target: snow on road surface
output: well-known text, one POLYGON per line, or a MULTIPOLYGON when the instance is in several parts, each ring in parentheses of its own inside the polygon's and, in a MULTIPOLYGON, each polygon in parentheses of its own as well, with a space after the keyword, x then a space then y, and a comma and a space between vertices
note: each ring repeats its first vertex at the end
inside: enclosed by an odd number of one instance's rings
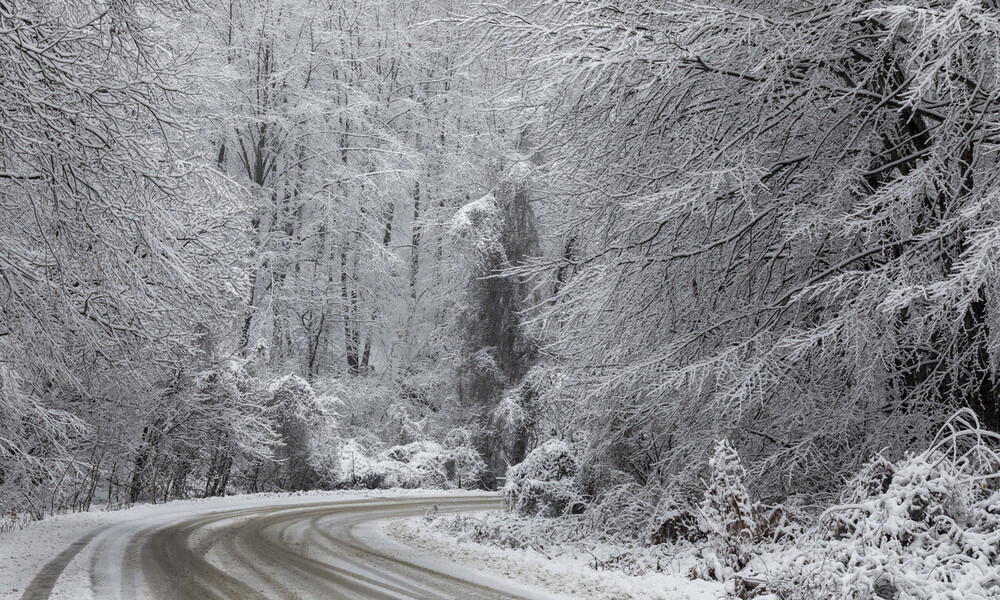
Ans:
POLYGON ((493 592, 488 576, 484 586, 471 571, 468 578, 458 578, 404 562, 400 557, 386 557, 353 538, 352 531, 359 524, 372 519, 410 517, 436 508, 441 511, 480 510, 498 504, 494 494, 412 493, 333 493, 274 496, 266 495, 177 502, 113 512, 93 512, 55 517, 0 536, 0 598, 85 600, 92 599, 171 599, 236 598, 250 600, 261 598, 551 598, 555 596, 512 584, 493 592))

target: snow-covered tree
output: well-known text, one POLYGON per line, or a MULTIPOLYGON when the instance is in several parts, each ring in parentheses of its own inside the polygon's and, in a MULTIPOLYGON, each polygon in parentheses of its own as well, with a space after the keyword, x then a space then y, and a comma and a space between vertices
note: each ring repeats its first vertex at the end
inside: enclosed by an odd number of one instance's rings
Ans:
POLYGON ((253 283, 244 326, 244 345, 266 344, 274 367, 294 370, 310 380, 325 376, 410 369, 427 360, 427 340, 437 338, 453 318, 442 318, 447 298, 457 295, 443 252, 441 220, 470 194, 478 192, 483 150, 490 143, 478 141, 473 133, 482 129, 471 96, 471 76, 451 66, 458 43, 457 28, 435 19, 448 13, 448 5, 400 0, 334 3, 311 0, 218 0, 210 27, 230 77, 218 113, 218 164, 253 188, 257 208, 251 224, 256 247, 248 259, 253 283))
MULTIPOLYGON (((98 463, 132 464, 145 415, 156 412, 173 378, 181 371, 197 369, 195 349, 201 336, 226 329, 245 281, 236 266, 241 241, 240 193, 201 161, 194 94, 197 90, 182 43, 170 34, 181 9, 167 2, 114 2, 13 0, 0 3, 0 90, 0 218, 6 235, 0 243, 0 360, 5 368, 0 404, 0 422, 23 425, 5 428, 0 438, 0 469, 5 503, 16 480, 8 475, 28 464, 43 465, 45 473, 30 478, 55 496, 59 480, 75 495, 92 493, 101 477, 98 463), (189 114, 188 126, 181 124, 180 114, 189 114)), ((30 492, 12 489, 19 502, 33 502, 30 492)))
POLYGON ((975 410, 986 428, 1000 429, 1000 408, 995 401, 998 202, 996 135, 1000 23, 995 9, 967 1, 881 5, 845 0, 824 4, 615 0, 598 4, 545 0, 491 7, 482 22, 524 75, 526 115, 540 123, 536 135, 551 167, 540 218, 557 225, 547 245, 561 249, 519 273, 533 273, 557 295, 539 318, 548 328, 550 351, 572 366, 593 428, 596 453, 616 452, 637 477, 678 474, 708 456, 707 438, 727 436, 738 446, 752 476, 775 490, 828 488, 883 446, 899 451, 926 441, 946 414, 963 405, 975 410))
POLYGON ((534 417, 526 411, 533 389, 519 386, 538 355, 536 344, 524 325, 523 311, 530 300, 531 289, 520 277, 504 275, 503 270, 521 265, 531 255, 537 253, 537 231, 531 201, 531 164, 518 160, 504 175, 495 190, 488 195, 463 207, 452 219, 451 230, 464 237, 476 253, 473 274, 469 282, 467 309, 462 316, 465 360, 461 363, 458 374, 459 404, 482 430, 481 447, 492 476, 486 483, 492 485, 492 477, 501 476, 508 465, 521 462, 530 448, 526 445, 534 417))

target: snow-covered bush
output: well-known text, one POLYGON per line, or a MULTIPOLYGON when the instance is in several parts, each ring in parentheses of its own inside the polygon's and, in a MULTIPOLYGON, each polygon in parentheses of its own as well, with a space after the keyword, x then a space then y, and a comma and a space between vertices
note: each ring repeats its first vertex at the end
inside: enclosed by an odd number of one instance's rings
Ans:
MULTIPOLYGON (((534 428, 533 416, 523 402, 525 398, 520 387, 508 391, 494 408, 485 427, 483 438, 487 441, 486 450, 492 475, 499 477, 508 465, 523 462, 531 445, 531 434, 534 428)), ((485 483, 490 487, 499 482, 491 480, 485 483)))
POLYGON ((298 375, 287 375, 274 382, 270 388, 271 396, 270 409, 280 439, 280 443, 275 453, 279 466, 275 474, 276 482, 281 489, 292 490, 301 490, 313 488, 320 483, 322 476, 315 468, 312 456, 317 449, 314 438, 316 432, 321 429, 327 416, 323 406, 318 402, 312 386, 298 375))
POLYGON ((581 512, 586 505, 579 491, 575 477, 578 472, 578 464, 571 445, 563 440, 553 439, 546 442, 528 454, 524 461, 510 468, 507 473, 507 479, 501 493, 509 509, 521 514, 555 517, 563 514, 581 512))
POLYGON ((409 444, 424 438, 427 418, 416 418, 408 408, 400 402, 390 406, 386 415, 386 422, 383 429, 385 438, 389 443, 402 444, 409 444))
POLYGON ((259 477, 261 473, 274 465, 274 450, 280 442, 278 427, 269 404, 271 395, 262 376, 266 357, 266 347, 259 346, 249 357, 223 359, 206 369, 192 373, 189 380, 167 395, 171 402, 161 402, 161 409, 148 415, 142 434, 135 449, 128 502, 167 496, 167 487, 173 497, 224 495, 233 491, 260 491, 274 484, 259 477))
POLYGON ((308 464, 318 476, 319 487, 326 488, 335 487, 340 474, 340 446, 343 442, 343 436, 340 430, 340 410, 344 407, 341 399, 334 395, 316 396, 315 402, 320 415, 312 421, 308 439, 308 464))
POLYGON ((743 568, 749 562, 755 545, 760 541, 761 535, 760 529, 761 509, 751 498, 743 482, 746 477, 746 473, 737 453, 726 439, 717 443, 713 457, 709 461, 710 479, 701 507, 702 530, 707 534, 709 545, 705 553, 706 557, 707 575, 717 579, 725 579, 730 574, 743 568))
POLYGON ((474 488, 481 479, 486 466, 481 456, 475 449, 470 433, 464 429, 452 429, 443 440, 442 445, 450 458, 450 462, 445 464, 449 471, 449 479, 454 481, 459 488, 474 488))
POLYGON ((980 430, 971 411, 964 411, 948 423, 938 441, 930 449, 892 464, 878 457, 852 481, 839 504, 825 511, 807 540, 778 575, 771 578, 770 587, 784 598, 807 600, 834 598, 852 599, 969 600, 1000 597, 1000 494, 997 489, 1000 466, 997 435, 980 430))
POLYGON ((409 382, 402 382, 369 374, 356 376, 345 380, 334 378, 325 379, 315 384, 318 396, 330 399, 336 406, 339 433, 343 439, 355 439, 373 455, 388 446, 408 444, 419 440, 436 439, 449 429, 450 423, 445 423, 446 411, 440 410, 439 400, 425 394, 434 393, 433 386, 425 381, 422 385, 428 389, 418 389, 409 382))
POLYGON ((500 243, 501 211, 493 192, 466 204, 455 213, 448 223, 448 230, 451 235, 469 241, 475 251, 476 257, 482 257, 493 253, 500 249, 500 243))
POLYGON ((0 534, 8 531, 12 531, 20 529, 32 522, 35 518, 31 513, 25 512, 18 512, 15 508, 11 508, 0 514, 0 534))
POLYGON ((609 536, 624 540, 638 540, 644 538, 649 526, 650 520, 656 507, 656 490, 651 487, 630 483, 612 487, 606 491, 594 502, 588 505, 586 521, 589 529, 600 536, 609 536))
POLYGON ((415 488, 419 487, 442 488, 447 487, 449 466, 454 464, 439 443, 426 441, 419 441, 390 448, 379 455, 382 463, 387 465, 389 476, 386 487, 415 488))
POLYGON ((653 512, 651 519, 651 530, 649 534, 649 542, 653 545, 677 543, 682 540, 693 542, 703 540, 705 535, 700 526, 700 518, 696 501, 669 491, 661 496, 653 512))
MULTIPOLYGON (((582 515, 563 515, 557 518, 540 518, 536 515, 520 515, 506 511, 491 511, 483 513, 465 514, 430 513, 415 523, 417 527, 445 533, 462 541, 503 548, 518 549, 537 552, 536 557, 551 559, 559 557, 588 557, 586 563, 589 568, 602 571, 615 571, 636 575, 652 573, 670 573, 676 576, 686 575, 696 561, 694 553, 687 548, 681 551, 668 545, 646 545, 624 536, 606 535, 585 525, 591 517, 590 508, 582 515)), ((709 582, 698 582, 693 586, 704 587, 709 582)), ((608 504, 608 515, 613 512, 608 504)))
POLYGON ((522 441, 526 434, 526 430, 531 426, 532 418, 521 401, 520 390, 517 388, 504 395, 492 412, 490 423, 500 444, 509 449, 522 441))
POLYGON ((538 364, 530 368, 518 386, 523 399, 522 404, 532 414, 531 425, 536 435, 547 437, 562 437, 573 439, 576 444, 586 435, 576 427, 575 419, 578 412, 578 405, 568 387, 572 381, 560 364, 538 364))
POLYGON ((337 482, 340 487, 352 487, 374 489, 382 487, 388 473, 378 461, 371 457, 363 445, 354 439, 347 439, 339 446, 337 461, 341 468, 341 472, 337 482))

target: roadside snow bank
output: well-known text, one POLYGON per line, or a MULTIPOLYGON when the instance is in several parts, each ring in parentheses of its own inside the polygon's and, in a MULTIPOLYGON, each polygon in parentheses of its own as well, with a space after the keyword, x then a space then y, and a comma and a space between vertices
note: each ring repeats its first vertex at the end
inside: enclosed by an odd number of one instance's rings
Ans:
POLYGON ((422 555, 465 565, 476 570, 515 580, 524 585, 546 589, 562 597, 596 600, 714 600, 726 594, 721 583, 689 579, 683 573, 690 563, 690 556, 654 555, 655 549, 617 546, 612 544, 587 542, 551 544, 540 541, 549 539, 544 530, 538 530, 535 542, 512 542, 516 539, 525 539, 523 535, 509 537, 507 547, 494 545, 500 538, 493 539, 491 543, 481 543, 486 535, 502 536, 502 529, 510 526, 510 517, 496 511, 453 516, 432 516, 388 522, 377 525, 387 537, 417 549, 422 555), (631 575, 610 563, 622 560, 632 561, 636 566, 631 575))

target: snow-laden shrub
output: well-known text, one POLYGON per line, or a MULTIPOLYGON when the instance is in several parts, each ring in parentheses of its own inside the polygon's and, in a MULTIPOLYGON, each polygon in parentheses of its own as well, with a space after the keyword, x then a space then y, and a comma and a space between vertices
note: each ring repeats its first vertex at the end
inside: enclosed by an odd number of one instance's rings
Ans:
POLYGON ((502 219, 501 212, 495 194, 492 192, 461 207, 448 222, 448 232, 453 236, 469 241, 475 251, 477 257, 486 256, 503 249, 500 244, 502 219))
POLYGON ((980 430, 972 412, 964 410, 947 424, 939 440, 927 450, 894 463, 877 458, 852 481, 840 504, 825 511, 807 541, 773 580, 770 587, 787 599, 843 599, 970 600, 1000 597, 1000 493, 996 490, 1000 469, 997 435, 980 430))
POLYGON ((466 429, 452 429, 441 444, 451 459, 446 465, 449 471, 448 477, 460 488, 476 487, 477 482, 481 480, 486 465, 479 453, 475 449, 471 436, 466 429))
MULTIPOLYGON (((579 515, 566 515, 556 518, 542 518, 532 515, 520 515, 505 511, 492 511, 470 514, 429 513, 417 523, 416 527, 426 527, 452 536, 461 542, 477 543, 501 548, 520 549, 534 551, 537 558, 554 559, 558 557, 589 557, 586 563, 588 568, 600 571, 616 571, 633 575, 656 573, 670 573, 677 577, 687 574, 696 560, 692 552, 685 550, 680 552, 672 546, 636 544, 636 540, 608 535, 584 526, 590 517, 589 512, 579 515)), ((691 584, 702 589, 716 587, 706 581, 691 584)), ((717 598, 718 594, 704 597, 717 598)))
POLYGON ((342 487, 352 487, 372 489, 382 488, 388 472, 378 460, 370 456, 368 451, 355 439, 343 440, 338 449, 337 461, 341 469, 338 485, 342 487))
POLYGON ((419 487, 442 488, 447 487, 448 477, 448 468, 446 464, 452 462, 440 444, 428 441, 419 441, 403 445, 395 446, 390 448, 379 455, 380 460, 389 467, 390 475, 389 487, 415 488, 419 487))
POLYGON ((467 429, 461 428, 454 428, 447 433, 441 442, 442 446, 446 449, 452 450, 460 448, 473 448, 472 434, 467 429))
POLYGON ((15 509, 11 508, 0 514, 0 534, 10 531, 21 529, 36 519, 31 513, 25 512, 19 512, 15 509))
MULTIPOLYGON (((531 441, 534 424, 533 414, 525 404, 526 397, 522 388, 518 387, 507 392, 493 410, 484 432, 484 438, 487 442, 485 455, 489 458, 490 476, 500 476, 508 465, 523 462, 531 445, 531 441)), ((483 482, 488 487, 493 487, 496 481, 492 479, 483 482)))
POLYGON ((341 473, 340 458, 340 447, 343 442, 343 437, 340 428, 340 411, 343 407, 343 401, 338 396, 320 396, 315 399, 322 416, 313 422, 309 437, 308 463, 320 477, 320 487, 324 488, 335 487, 341 473))
POLYGON ((525 432, 530 426, 532 418, 521 401, 520 389, 516 388, 510 392, 504 395, 492 412, 490 423, 504 446, 513 446, 519 438, 524 436, 525 432))
POLYGON ((408 443, 431 436, 425 429, 428 424, 426 406, 417 406, 400 395, 406 392, 398 383, 368 374, 362 374, 346 380, 327 378, 315 384, 318 397, 336 398, 336 410, 339 416, 338 430, 342 438, 358 440, 372 454, 371 448, 408 443))
POLYGON ((405 405, 398 403, 390 406, 386 414, 385 424, 383 428, 383 437, 388 443, 401 444, 409 444, 424 438, 427 421, 427 417, 419 418, 415 417, 405 405))
POLYGON ((240 492, 274 489, 274 484, 263 472, 274 466, 274 450, 281 440, 273 409, 269 406, 271 395, 262 376, 267 356, 266 347, 258 345, 247 357, 223 359, 208 369, 192 373, 190 380, 168 393, 173 400, 146 416, 143 433, 134 451, 134 470, 126 502, 163 497, 213 496, 226 494, 229 486, 240 492))
POLYGON ((510 468, 507 473, 507 479, 501 493, 509 509, 521 514, 553 517, 582 511, 585 505, 578 488, 575 478, 578 472, 578 464, 571 445, 563 440, 554 439, 546 442, 528 454, 524 461, 510 468))
POLYGON ((569 437, 577 442, 583 433, 574 427, 574 419, 577 413, 578 406, 568 388, 572 379, 559 365, 539 364, 530 368, 519 385, 522 396, 526 399, 523 403, 533 416, 533 426, 537 432, 544 433, 546 437, 569 437))
POLYGON ((709 460, 710 478, 700 509, 702 530, 707 534, 708 546, 705 553, 708 576, 717 579, 726 579, 733 572, 741 570, 750 560, 754 547, 760 540, 761 509, 751 498, 744 484, 746 472, 735 449, 725 439, 717 443, 713 457, 709 460))
POLYGON ((586 522, 590 529, 602 537, 609 537, 624 540, 637 540, 644 537, 649 527, 650 520, 656 507, 656 490, 650 487, 642 486, 635 483, 626 483, 609 488, 595 501, 588 506, 586 522))
POLYGON ((297 375, 288 375, 275 380, 269 387, 270 399, 268 411, 274 422, 279 435, 279 443, 275 451, 276 467, 260 469, 265 476, 269 471, 279 489, 292 490, 332 487, 336 485, 341 468, 340 463, 342 437, 339 425, 339 413, 344 407, 343 401, 335 394, 318 395, 310 383, 297 375))
POLYGON ((700 525, 700 517, 697 502, 680 494, 669 491, 661 496, 653 512, 651 519, 651 530, 648 538, 651 545, 668 544, 675 544, 683 540, 695 542, 705 539, 705 534, 700 525))
POLYGON ((287 375, 275 381, 270 388, 271 396, 270 408, 280 439, 280 444, 274 453, 280 464, 275 474, 277 485, 284 490, 302 490, 314 488, 322 481, 324 475, 315 470, 313 456, 318 450, 316 436, 329 416, 319 402, 311 385, 301 377, 294 375, 287 375))

